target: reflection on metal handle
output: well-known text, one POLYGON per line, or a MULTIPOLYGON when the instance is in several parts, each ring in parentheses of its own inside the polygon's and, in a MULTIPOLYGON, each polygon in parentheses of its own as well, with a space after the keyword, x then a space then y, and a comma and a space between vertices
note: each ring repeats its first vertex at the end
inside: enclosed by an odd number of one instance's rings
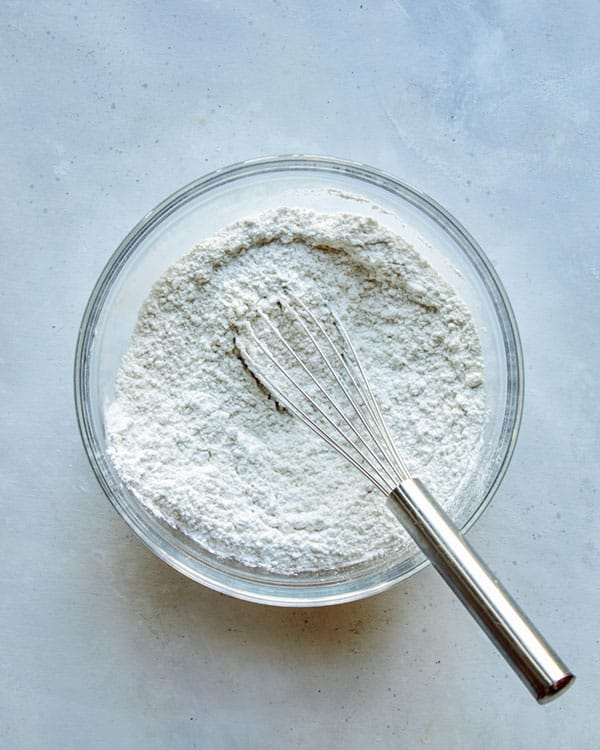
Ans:
POLYGON ((409 479, 400 483, 388 498, 388 505, 418 545, 540 703, 549 702, 573 682, 574 676, 553 651, 454 526, 446 514, 418 479, 409 479))

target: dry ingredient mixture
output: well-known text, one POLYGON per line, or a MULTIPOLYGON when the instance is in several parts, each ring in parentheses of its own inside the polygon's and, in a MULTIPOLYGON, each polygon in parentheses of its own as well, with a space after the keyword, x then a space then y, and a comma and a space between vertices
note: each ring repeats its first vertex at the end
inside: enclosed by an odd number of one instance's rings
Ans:
POLYGON ((107 409, 108 450, 121 477, 138 499, 154 513, 216 555, 281 574, 336 570, 384 555, 401 555, 413 543, 385 506, 385 498, 307 427, 268 397, 243 362, 235 342, 235 332, 259 301, 283 286, 294 288, 310 306, 312 299, 326 298, 342 319, 369 374, 371 384, 398 445, 413 474, 424 480, 441 504, 451 508, 462 482, 472 471, 479 452, 484 420, 484 393, 480 342, 469 312, 453 290, 409 244, 371 218, 352 214, 320 214, 300 208, 281 208, 237 222, 199 244, 161 277, 141 309, 132 341, 118 374, 116 399, 107 409))

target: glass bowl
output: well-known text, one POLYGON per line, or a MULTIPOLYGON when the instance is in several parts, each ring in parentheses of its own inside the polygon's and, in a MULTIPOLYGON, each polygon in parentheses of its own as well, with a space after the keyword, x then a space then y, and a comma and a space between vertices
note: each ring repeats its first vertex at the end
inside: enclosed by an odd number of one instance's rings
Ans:
POLYGON ((284 577, 216 557, 147 510, 121 481, 106 451, 105 406, 113 400, 116 375, 123 355, 128 347, 140 306, 161 274, 199 241, 241 217, 283 205, 306 207, 325 212, 347 211, 369 215, 408 239, 458 292, 471 311, 481 339, 486 375, 486 403, 488 414, 480 460, 449 511, 458 527, 466 531, 485 509, 505 474, 517 437, 522 407, 523 387, 522 354, 516 324, 507 296, 492 266, 472 237, 450 214, 428 196, 392 176, 365 165, 323 157, 297 155, 257 159, 221 169, 187 185, 149 212, 122 241, 99 277, 86 308, 79 333, 75 363, 75 399, 80 432, 90 463, 107 497, 137 536, 160 558, 190 578, 223 593, 251 601, 288 606, 313 606, 345 602, 376 594, 409 577, 428 563, 415 547, 399 557, 384 557, 342 570, 284 577))

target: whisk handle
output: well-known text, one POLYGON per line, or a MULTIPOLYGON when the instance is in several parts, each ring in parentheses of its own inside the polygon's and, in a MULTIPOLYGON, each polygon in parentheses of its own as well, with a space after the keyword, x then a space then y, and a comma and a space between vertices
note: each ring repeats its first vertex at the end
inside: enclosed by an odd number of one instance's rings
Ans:
POLYGON ((388 497, 388 505, 435 567, 535 697, 539 703, 546 703, 566 689, 575 680, 574 676, 528 619, 456 528, 447 515, 419 480, 413 478, 401 482, 388 497))

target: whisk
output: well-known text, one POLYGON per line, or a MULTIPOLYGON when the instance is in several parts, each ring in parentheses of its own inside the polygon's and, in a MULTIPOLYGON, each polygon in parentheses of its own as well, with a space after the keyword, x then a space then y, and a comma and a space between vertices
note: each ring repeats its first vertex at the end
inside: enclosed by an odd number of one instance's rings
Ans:
POLYGON ((387 499, 388 506, 525 684, 540 703, 548 702, 571 684, 575 677, 542 637, 474 551, 420 480, 412 476, 395 444, 356 351, 343 325, 325 301, 319 302, 320 315, 314 314, 301 297, 283 289, 270 304, 263 304, 248 315, 235 340, 241 356, 254 375, 280 404, 301 420, 367 478, 387 499))

